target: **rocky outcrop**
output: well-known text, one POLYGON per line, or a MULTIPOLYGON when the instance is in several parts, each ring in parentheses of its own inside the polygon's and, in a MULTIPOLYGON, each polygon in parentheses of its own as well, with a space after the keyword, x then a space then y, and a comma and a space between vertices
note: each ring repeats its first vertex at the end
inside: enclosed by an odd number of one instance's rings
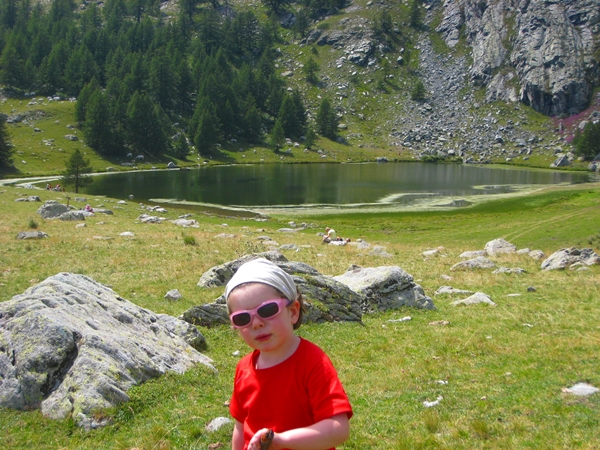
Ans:
POLYGON ((585 109, 589 101, 593 86, 598 85, 600 72, 595 47, 600 35, 600 11, 596 0, 573 0, 566 2, 547 0, 503 0, 493 3, 468 0, 446 0, 443 6, 443 19, 436 29, 451 48, 457 45, 461 27, 465 26, 467 42, 472 48, 473 63, 469 71, 471 80, 477 84, 487 86, 487 100, 503 99, 516 100, 515 83, 519 88, 519 98, 522 102, 547 115, 573 114, 585 109))
MULTIPOLYGON (((258 257, 267 258, 292 276, 304 300, 306 308, 303 322, 361 321, 363 313, 398 308, 405 306, 427 309, 435 309, 433 302, 414 281, 413 277, 397 266, 370 268, 351 267, 345 274, 335 277, 324 276, 311 266, 301 262, 289 261, 278 250, 256 254, 252 254, 210 269, 201 276, 198 286, 207 287, 215 287, 224 286, 243 263, 258 257)), ((222 294, 214 303, 192 307, 182 315, 181 319, 194 324, 208 327, 218 325, 230 324, 224 297, 222 294)))
POLYGON ((206 346, 204 338, 192 325, 169 316, 155 314, 122 298, 109 288, 83 275, 61 273, 46 280, 5 302, 0 303, 0 407, 19 409, 41 408, 42 414, 53 419, 63 419, 71 415, 80 426, 89 429, 107 424, 94 416, 94 410, 110 407, 129 399, 127 392, 129 388, 170 371, 181 373, 198 363, 211 367, 211 360, 197 351, 206 346))
POLYGON ((600 256, 594 252, 592 248, 580 249, 573 247, 559 250, 551 255, 541 263, 541 270, 562 270, 568 268, 577 263, 587 266, 600 264, 600 256))

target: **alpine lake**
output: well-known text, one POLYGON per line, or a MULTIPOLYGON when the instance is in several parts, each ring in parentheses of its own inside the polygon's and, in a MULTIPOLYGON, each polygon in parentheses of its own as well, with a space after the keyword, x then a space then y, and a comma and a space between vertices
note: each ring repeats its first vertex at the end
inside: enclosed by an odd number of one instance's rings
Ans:
POLYGON ((96 175, 92 184, 81 191, 87 195, 100 195, 113 198, 166 205, 173 204, 190 209, 244 216, 275 213, 293 214, 383 210, 424 210, 464 207, 501 196, 518 195, 551 185, 567 185, 595 181, 594 175, 588 172, 560 171, 508 167, 404 162, 406 163, 314 164, 276 164, 205 166, 190 169, 146 170, 96 175))

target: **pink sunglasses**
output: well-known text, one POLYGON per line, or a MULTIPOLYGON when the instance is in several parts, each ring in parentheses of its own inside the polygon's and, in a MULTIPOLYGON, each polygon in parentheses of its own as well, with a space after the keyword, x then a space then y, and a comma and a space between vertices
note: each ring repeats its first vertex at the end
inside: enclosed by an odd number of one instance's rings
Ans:
POLYGON ((244 328, 250 325, 252 318, 256 315, 262 319, 270 319, 275 317, 280 314, 284 307, 285 307, 292 303, 286 298, 277 298, 279 299, 268 300, 252 310, 245 310, 234 312, 229 316, 233 327, 238 328, 244 328))

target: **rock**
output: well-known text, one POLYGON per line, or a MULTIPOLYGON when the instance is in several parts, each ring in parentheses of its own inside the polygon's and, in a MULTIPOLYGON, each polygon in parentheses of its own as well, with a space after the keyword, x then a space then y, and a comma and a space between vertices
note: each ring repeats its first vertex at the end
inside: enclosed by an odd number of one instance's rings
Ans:
POLYGON ((545 257, 545 255, 543 251, 539 250, 533 250, 529 252, 528 255, 529 256, 534 259, 544 259, 545 257))
POLYGON ((24 232, 19 232, 16 238, 22 240, 39 239, 48 238, 49 236, 45 232, 39 231, 26 231, 24 232))
POLYGON ((440 253, 438 249, 434 249, 430 250, 427 250, 421 253, 425 257, 431 257, 436 256, 440 253))
POLYGON ((218 430, 224 426, 228 425, 233 423, 231 419, 224 417, 218 417, 214 419, 206 426, 206 430, 209 432, 213 432, 218 430))
POLYGON ((85 212, 76 210, 74 211, 68 211, 64 213, 59 216, 59 219, 63 221, 84 221, 85 219, 85 212))
POLYGON ((580 250, 574 247, 567 249, 562 249, 552 254, 552 255, 542 262, 541 267, 542 270, 561 270, 567 268, 573 264, 580 262, 588 266, 591 265, 600 264, 600 256, 595 253, 591 248, 582 249, 580 250))
POLYGON ((485 252, 489 255, 495 255, 503 253, 512 253, 516 251, 516 246, 501 238, 497 239, 487 242, 484 248, 485 252))
POLYGON ((65 135, 64 138, 70 141, 78 141, 78 137, 76 135, 68 134, 69 135, 65 135))
POLYGON ((335 280, 345 284, 352 290, 365 298, 365 305, 369 311, 382 311, 390 309, 395 309, 405 306, 415 307, 425 309, 435 309, 433 301, 425 295, 422 287, 415 283, 413 277, 397 266, 383 266, 375 268, 352 268, 342 275, 334 277, 335 280))
POLYGON ((515 268, 501 267, 491 272, 494 274, 507 273, 509 274, 516 273, 518 274, 525 273, 527 272, 523 269, 518 267, 515 268))
POLYGON ((563 392, 579 396, 588 396, 598 392, 600 392, 600 389, 596 388, 596 387, 584 382, 581 382, 576 384, 569 388, 563 388, 563 392))
POLYGON ((41 215, 42 218, 47 219, 51 219, 59 217, 62 214, 68 211, 68 206, 61 204, 54 200, 48 200, 37 210, 37 214, 41 215))
POLYGON ((96 418, 94 412, 101 408, 109 408, 128 400, 127 389, 170 371, 182 373, 198 362, 214 370, 209 359, 187 344, 182 337, 176 335, 177 327, 163 325, 167 322, 174 323, 175 317, 169 321, 124 299, 109 288, 86 276, 61 272, 5 302, 0 303, 0 322, 3 331, 0 341, 4 350, 0 355, 0 406, 21 410, 40 407, 43 415, 57 420, 72 416, 77 424, 87 429, 103 426, 106 422, 96 418))
POLYGON ((136 235, 132 232, 126 231, 127 232, 123 232, 119 234, 120 236, 125 237, 133 237, 136 235))
POLYGON ((26 198, 19 198, 15 199, 15 202, 41 202, 41 199, 37 196, 30 196, 26 198))
POLYGON ((171 289, 173 290, 169 290, 164 297, 165 298, 171 300, 175 300, 175 301, 179 300, 183 297, 181 293, 177 290, 179 289, 171 289))
POLYGON ((492 261, 487 258, 483 256, 479 256, 479 257, 461 262, 456 264, 452 266, 450 270, 460 270, 481 269, 488 269, 492 268, 496 266, 492 261))
POLYGON ((279 247, 280 250, 287 250, 298 251, 299 249, 299 247, 295 244, 284 244, 279 247))
POLYGON ((180 226, 186 228, 192 227, 195 228, 199 228, 199 224, 196 220, 192 219, 186 219, 180 218, 182 219, 177 219, 172 221, 175 225, 180 226))
POLYGON ((441 286, 441 287, 437 289, 434 295, 443 295, 447 294, 452 295, 470 295, 474 293, 471 291, 452 288, 451 286, 441 286))
POLYGON ((486 254, 485 250, 478 250, 474 251, 466 251, 460 254, 459 257, 462 258, 476 258, 481 256, 485 256, 486 254))
POLYGON ((467 306, 476 304, 483 303, 487 304, 491 306, 496 306, 496 304, 492 301, 490 297, 485 294, 480 292, 476 292, 476 293, 469 297, 462 300, 458 300, 450 303, 455 306, 463 305, 467 306))

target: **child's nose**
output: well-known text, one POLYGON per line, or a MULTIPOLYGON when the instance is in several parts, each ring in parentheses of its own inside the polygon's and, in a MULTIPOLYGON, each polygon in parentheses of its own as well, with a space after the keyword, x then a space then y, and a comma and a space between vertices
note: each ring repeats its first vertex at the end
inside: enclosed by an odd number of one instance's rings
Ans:
POLYGON ((262 318, 257 314, 253 314, 251 320, 251 324, 252 328, 256 329, 261 327, 264 326, 264 322, 262 318))

